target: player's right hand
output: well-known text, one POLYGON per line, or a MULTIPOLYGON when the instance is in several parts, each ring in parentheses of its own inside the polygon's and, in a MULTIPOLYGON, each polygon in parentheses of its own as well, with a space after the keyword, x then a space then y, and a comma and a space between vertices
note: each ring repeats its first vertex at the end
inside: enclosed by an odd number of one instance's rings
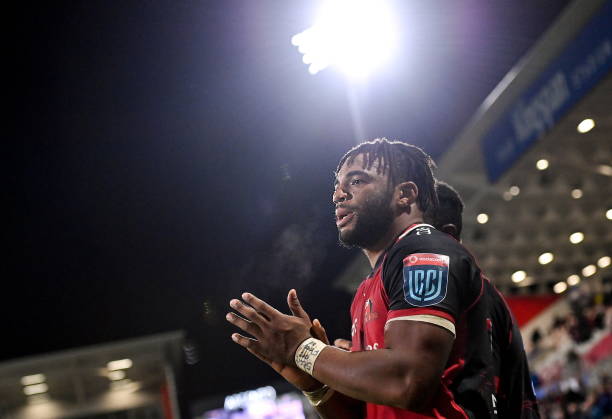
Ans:
MULTIPOLYGON (((324 385, 308 374, 296 367, 273 362, 267 363, 285 379, 297 388, 303 391, 313 391, 324 385)), ((310 317, 300 304, 296 291, 293 289, 288 292, 287 301, 288 305, 293 315, 310 321, 310 317)), ((317 338, 327 344, 329 343, 325 330, 318 319, 314 319, 310 330, 313 337, 317 338)))
MULTIPOLYGON (((286 380, 300 390, 305 391, 313 391, 321 387, 323 384, 305 372, 294 366, 270 359, 265 356, 261 353, 249 347, 245 348, 258 358, 269 365, 286 380)), ((311 322, 310 317, 302 307, 297 296, 297 292, 293 289, 288 293, 287 302, 289 307, 293 315, 307 321, 310 325, 310 332, 312 336, 328 344, 330 343, 325 331, 318 318, 311 322)))

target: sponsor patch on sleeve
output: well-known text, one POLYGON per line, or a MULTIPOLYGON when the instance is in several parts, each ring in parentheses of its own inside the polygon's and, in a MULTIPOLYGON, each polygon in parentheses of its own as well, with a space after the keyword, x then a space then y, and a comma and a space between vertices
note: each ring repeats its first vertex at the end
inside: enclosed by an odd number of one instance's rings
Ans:
POLYGON ((450 257, 445 255, 426 253, 415 253, 407 256, 403 261, 404 296, 406 301, 410 304, 419 307, 431 306, 439 303, 445 299, 447 291, 450 257))

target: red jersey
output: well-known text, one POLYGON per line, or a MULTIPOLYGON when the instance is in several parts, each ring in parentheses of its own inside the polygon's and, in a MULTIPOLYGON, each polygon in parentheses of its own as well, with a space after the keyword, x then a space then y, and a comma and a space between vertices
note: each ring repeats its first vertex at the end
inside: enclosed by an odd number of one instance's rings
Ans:
MULTIPOLYGON (((419 224, 409 227, 386 253, 380 257, 373 271, 359 286, 351 306, 352 330, 352 351, 385 349, 384 330, 387 323, 393 321, 419 321, 431 323, 446 329, 455 336, 455 343, 440 382, 439 390, 429 410, 424 413, 416 413, 401 408, 366 403, 366 419, 455 418, 538 417, 533 390, 522 385, 520 395, 500 394, 499 362, 500 348, 508 345, 491 340, 503 333, 492 333, 493 322, 498 322, 499 316, 490 314, 499 301, 498 293, 491 299, 493 288, 483 276, 469 253, 456 240, 426 224, 419 224), (498 400, 502 400, 505 406, 498 406, 498 400), (518 407, 514 409, 508 408, 508 403, 518 407)), ((518 380, 529 382, 528 370, 524 367, 518 380)), ((524 352, 515 357, 526 366, 524 352)), ((513 350, 522 351, 522 341, 518 349, 515 340, 513 350)), ((498 328, 508 326, 495 324, 498 328)))

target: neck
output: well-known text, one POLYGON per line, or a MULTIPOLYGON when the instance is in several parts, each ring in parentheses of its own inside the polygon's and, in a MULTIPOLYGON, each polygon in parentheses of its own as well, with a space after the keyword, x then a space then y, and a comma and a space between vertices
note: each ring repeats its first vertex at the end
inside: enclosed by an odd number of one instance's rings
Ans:
POLYGON ((374 245, 362 249, 369 261, 371 267, 374 268, 376 263, 379 258, 393 243, 402 232, 412 225, 418 223, 423 223, 422 215, 417 217, 398 217, 395 221, 381 240, 380 240, 374 245))

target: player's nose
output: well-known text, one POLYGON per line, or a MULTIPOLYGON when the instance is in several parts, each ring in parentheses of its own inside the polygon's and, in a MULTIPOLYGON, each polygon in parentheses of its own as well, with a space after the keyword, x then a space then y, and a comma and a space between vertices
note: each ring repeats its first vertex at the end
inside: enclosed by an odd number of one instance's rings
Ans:
POLYGON ((332 201, 334 205, 337 205, 347 200, 348 198, 348 193, 342 188, 338 186, 335 189, 332 196, 332 201))

